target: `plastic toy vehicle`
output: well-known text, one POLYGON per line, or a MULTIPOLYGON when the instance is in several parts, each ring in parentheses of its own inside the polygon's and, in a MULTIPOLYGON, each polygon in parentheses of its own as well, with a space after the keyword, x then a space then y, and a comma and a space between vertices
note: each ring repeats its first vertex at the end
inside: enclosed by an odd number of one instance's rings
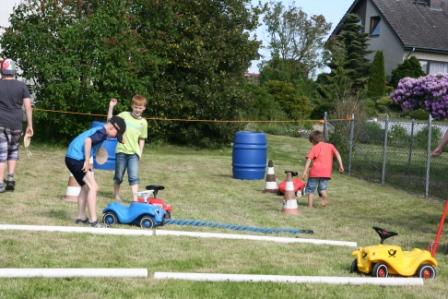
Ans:
POLYGON ((157 198, 157 194, 159 190, 165 190, 164 186, 158 185, 149 185, 145 187, 146 191, 141 191, 137 193, 138 199, 139 202, 148 203, 152 205, 158 206, 162 208, 165 212, 165 216, 166 220, 171 218, 172 206, 166 203, 163 199, 157 198))
MULTIPOLYGON (((296 194, 300 193, 303 188, 305 187, 305 183, 301 180, 297 178, 293 178, 293 181, 294 191, 296 194)), ((279 184, 279 192, 280 194, 284 194, 286 189, 286 179, 279 184)), ((285 171, 285 173, 291 172, 291 173, 293 177, 298 175, 298 173, 294 171, 285 171)))
POLYGON ((428 250, 424 250, 415 248, 410 251, 403 251, 400 246, 392 245, 383 245, 384 240, 398 234, 378 227, 372 227, 379 235, 381 239, 381 243, 377 245, 362 247, 352 252, 352 255, 356 257, 351 266, 351 272, 361 272, 366 274, 370 274, 375 277, 386 277, 390 274, 402 276, 415 276, 427 279, 435 279, 437 262, 428 250))
POLYGON ((164 219, 165 213, 163 209, 158 206, 152 205, 145 203, 135 202, 131 202, 129 206, 127 206, 117 202, 111 202, 104 208, 103 213, 103 221, 107 226, 111 226, 118 223, 123 224, 134 224, 139 225, 143 228, 152 228, 156 226, 164 225, 164 219))

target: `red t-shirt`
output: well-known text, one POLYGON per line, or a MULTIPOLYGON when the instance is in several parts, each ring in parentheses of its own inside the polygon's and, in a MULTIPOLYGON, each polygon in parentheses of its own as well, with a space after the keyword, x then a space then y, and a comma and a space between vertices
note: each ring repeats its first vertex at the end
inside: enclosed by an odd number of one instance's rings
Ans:
POLYGON ((308 159, 313 160, 310 168, 309 177, 312 178, 331 178, 332 174, 333 158, 338 152, 333 144, 323 142, 319 142, 318 144, 312 146, 306 157, 308 159))

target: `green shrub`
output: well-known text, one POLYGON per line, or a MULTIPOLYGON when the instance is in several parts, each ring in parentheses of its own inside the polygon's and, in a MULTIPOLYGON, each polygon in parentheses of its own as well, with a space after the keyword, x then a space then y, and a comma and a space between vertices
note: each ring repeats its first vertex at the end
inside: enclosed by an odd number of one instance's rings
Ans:
POLYGON ((390 83, 392 86, 397 87, 399 80, 405 77, 408 77, 417 78, 425 75, 417 58, 413 56, 411 56, 411 57, 407 59, 395 69, 392 72, 390 83))
POLYGON ((378 123, 374 122, 367 122, 362 125, 361 132, 359 136, 359 142, 367 144, 383 144, 384 142, 384 129, 382 129, 378 123))
POLYGON ((388 135, 388 144, 391 146, 401 146, 408 143, 410 137, 407 132, 406 129, 399 125, 393 125, 388 135))
MULTIPOLYGON (((427 148, 428 136, 428 129, 426 126, 425 128, 421 130, 415 134, 414 143, 417 147, 425 149, 427 148)), ((431 141, 431 148, 434 148, 438 143, 441 137, 441 131, 438 127, 434 127, 432 128, 431 141)))
POLYGON ((409 112, 409 116, 414 119, 419 120, 427 120, 428 118, 428 112, 420 108, 421 109, 419 109, 412 111, 409 112))

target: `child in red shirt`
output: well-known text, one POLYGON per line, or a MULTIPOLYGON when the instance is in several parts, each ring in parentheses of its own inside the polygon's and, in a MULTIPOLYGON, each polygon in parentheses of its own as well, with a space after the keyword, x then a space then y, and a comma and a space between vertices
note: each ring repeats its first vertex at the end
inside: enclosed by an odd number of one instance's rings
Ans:
POLYGON ((313 207, 313 198, 315 190, 317 189, 322 201, 321 202, 322 207, 326 207, 328 203, 328 196, 327 192, 328 186, 328 182, 331 178, 332 174, 333 159, 335 156, 339 164, 339 172, 342 173, 344 172, 341 156, 333 144, 323 142, 323 136, 321 131, 314 131, 309 135, 309 140, 313 145, 306 157, 306 163, 302 178, 305 180, 308 178, 304 193, 308 195, 308 206, 309 208, 313 207))

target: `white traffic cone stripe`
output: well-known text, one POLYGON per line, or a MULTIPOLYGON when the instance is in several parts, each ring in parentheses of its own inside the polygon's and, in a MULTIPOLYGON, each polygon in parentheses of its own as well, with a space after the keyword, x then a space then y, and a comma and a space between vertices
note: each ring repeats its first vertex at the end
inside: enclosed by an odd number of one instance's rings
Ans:
POLYGON ((287 200, 284 206, 284 209, 297 209, 298 207, 297 200, 293 199, 289 200, 287 200))
POLYGON ((268 167, 267 174, 270 175, 274 175, 275 173, 274 168, 272 167, 268 167))
POLYGON ((81 192, 81 187, 73 186, 68 186, 66 192, 66 196, 79 196, 80 190, 81 192))
POLYGON ((271 190, 278 190, 278 186, 277 182, 266 182, 266 189, 271 190))
POLYGON ((285 187, 285 191, 294 191, 294 185, 292 181, 287 181, 285 187))

